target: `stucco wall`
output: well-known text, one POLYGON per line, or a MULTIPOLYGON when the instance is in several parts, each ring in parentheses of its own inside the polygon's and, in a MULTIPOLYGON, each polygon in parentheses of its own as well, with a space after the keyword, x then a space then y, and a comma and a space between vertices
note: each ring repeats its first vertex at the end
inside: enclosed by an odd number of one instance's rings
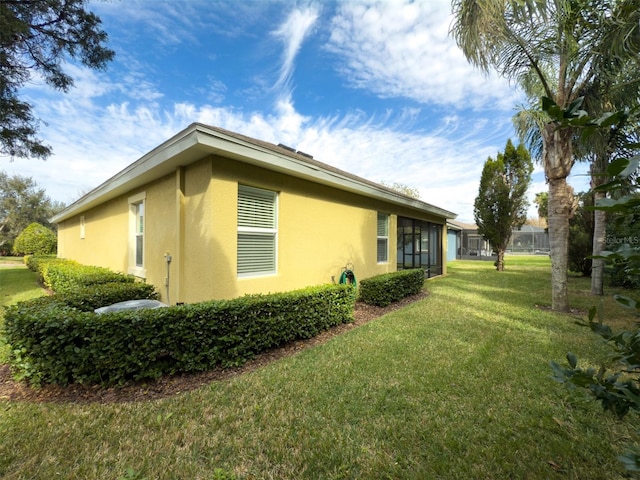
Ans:
POLYGON ((390 217, 389 263, 376 264, 376 248, 377 210, 390 213, 389 207, 357 196, 223 158, 216 157, 187 170, 185 177, 185 212, 184 271, 181 275, 180 288, 180 301, 191 302, 209 298, 231 298, 246 294, 284 291, 338 280, 344 266, 351 263, 358 278, 364 278, 377 274, 395 270, 395 216, 390 217), (277 273, 273 275, 237 278, 237 195, 239 183, 278 192, 278 222, 277 273), (211 182, 205 182, 206 171, 211 168, 211 182))
MULTIPOLYGON (((167 291, 166 287, 167 269, 166 254, 174 255, 177 231, 176 226, 176 198, 175 175, 170 175, 161 179, 131 193, 133 194, 144 191, 146 195, 145 206, 144 260, 145 278, 148 283, 153 283, 162 296, 161 300, 167 302, 167 291)), ((170 292, 170 301, 174 304, 175 292, 170 292)), ((123 248, 127 248, 128 243, 124 241, 123 248)), ((128 203, 126 197, 124 201, 128 203)), ((171 268, 173 269, 173 260, 171 268)))
POLYGON ((164 254, 174 249, 176 232, 175 225, 175 185, 174 176, 170 175, 82 213, 59 224, 58 239, 58 257, 76 260, 81 264, 102 266, 118 272, 127 273, 129 269, 129 229, 130 217, 129 196, 145 193, 145 209, 144 256, 145 278, 153 279, 153 283, 166 298, 165 278, 166 274, 166 265, 164 254), (81 238, 81 220, 84 216, 85 227, 84 238, 81 238))
MULTIPOLYGON (((197 301, 214 298, 214 279, 218 276, 220 251, 215 236, 218 227, 213 224, 214 214, 213 204, 216 200, 213 195, 212 162, 208 159, 184 169, 184 230, 181 236, 181 243, 175 247, 181 254, 182 261, 175 265, 180 279, 179 287, 176 296, 176 301, 191 303, 197 301)), ((219 208, 226 208, 223 203, 219 208)))
POLYGON ((128 231, 128 210, 127 199, 121 197, 66 220, 58 225, 58 257, 72 259, 87 265, 95 265, 109 268, 115 271, 126 272, 127 268, 127 249, 123 247, 123 242, 126 247, 128 231), (81 217, 84 217, 85 227, 85 236, 81 239, 81 217))
MULTIPOLYGON (((65 221, 59 227, 59 256, 74 259, 82 263, 105 266, 114 270, 126 272, 128 267, 129 221, 129 196, 145 192, 145 279, 155 285, 165 302, 193 302, 211 299, 232 298, 246 294, 286 291, 338 280, 344 266, 351 266, 359 280, 378 274, 396 270, 396 227, 397 214, 444 224, 444 219, 310 182, 220 157, 210 157, 188 166, 178 168, 174 173, 83 213, 86 224, 85 239, 79 239, 79 215, 65 221), (237 196, 239 183, 278 192, 277 274, 273 275, 237 278, 237 196), (377 264, 377 211, 389 213, 389 262, 377 264), (167 269, 167 255, 171 255, 172 261, 167 269)), ((443 245, 446 245, 446 228, 443 228, 443 245)))

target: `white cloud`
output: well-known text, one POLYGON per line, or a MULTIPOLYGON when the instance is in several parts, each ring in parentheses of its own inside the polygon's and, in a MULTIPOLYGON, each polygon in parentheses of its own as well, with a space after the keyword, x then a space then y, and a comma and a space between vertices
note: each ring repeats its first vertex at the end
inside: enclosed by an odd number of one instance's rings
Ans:
MULTIPOLYGON (((482 163, 476 160, 495 153, 493 146, 488 148, 470 139, 463 143, 438 134, 404 133, 357 112, 343 116, 311 118, 300 115, 291 103, 283 102, 272 115, 257 111, 244 113, 227 107, 178 103, 169 111, 158 106, 123 102, 102 108, 94 105, 90 108, 58 112, 63 121, 52 122, 42 130, 45 137, 54 147, 55 154, 46 163, 36 160, 18 160, 8 164, 8 173, 17 172, 34 178, 53 199, 69 202, 76 199, 79 193, 95 187, 194 121, 214 125, 277 144, 281 142, 313 155, 316 159, 373 181, 400 182, 419 189, 424 201, 455 212, 465 212, 473 202, 482 163)), ((74 104, 69 100, 64 104, 74 104)))
POLYGON ((209 82, 204 92, 208 101, 219 104, 224 101, 227 90, 227 86, 221 81, 209 76, 208 78, 209 82))
POLYGON ((282 63, 280 71, 280 75, 276 83, 275 88, 284 88, 290 90, 289 82, 294 66, 295 58, 299 51, 305 39, 311 32, 313 27, 318 19, 319 13, 317 9, 313 7, 303 9, 294 9, 282 25, 272 33, 275 37, 282 41, 284 46, 282 63))
MULTIPOLYGON (((202 9, 203 5, 197 5, 193 2, 177 2, 157 1, 151 2, 136 0, 128 0, 125 10, 120 2, 91 1, 90 9, 94 11, 102 18, 115 17, 123 24, 135 26, 118 33, 124 33, 128 36, 133 36, 142 33, 165 47, 198 42, 197 30, 204 17, 208 17, 210 10, 202 9)), ((113 40, 118 40, 114 35, 113 40)))
MULTIPOLYGON (((486 78, 470 67, 447 33, 450 21, 448 0, 409 3, 389 2, 371 3, 345 2, 331 21, 327 49, 339 58, 341 71, 354 87, 365 89, 381 97, 407 97, 421 104, 400 104, 377 114, 346 104, 342 112, 318 116, 297 110, 289 81, 301 48, 322 17, 317 7, 295 9, 276 30, 283 49, 277 93, 271 105, 257 104, 249 110, 220 102, 226 101, 227 86, 210 74, 205 85, 188 85, 184 88, 207 88, 199 104, 168 98, 155 81, 153 67, 143 65, 132 55, 125 55, 124 72, 94 72, 80 67, 70 71, 77 85, 66 96, 34 85, 29 92, 37 100, 35 113, 49 122, 42 130, 42 137, 56 152, 48 161, 20 160, 0 166, 5 171, 33 177, 53 199, 69 202, 78 198, 78 193, 95 187, 194 121, 214 125, 277 144, 281 142, 313 155, 316 159, 373 181, 398 182, 418 189, 425 201, 460 214, 461 221, 472 221, 472 208, 483 162, 503 147, 512 130, 509 114, 487 116, 471 115, 462 107, 499 106, 505 109, 513 107, 512 95, 503 79, 486 78), (428 127, 419 123, 428 115, 432 124, 428 127), (461 110, 439 108, 454 105, 461 110)), ((198 19, 178 20, 170 2, 160 2, 157 13, 145 2, 133 2, 126 15, 137 22, 153 22, 156 34, 171 29, 175 34, 188 27, 198 32, 198 19)), ((263 91, 271 72, 254 71, 256 89, 263 91)), ((185 38, 188 43, 198 42, 195 33, 185 38)), ((117 5, 119 16, 125 7, 117 5)))
POLYGON ((337 56, 340 63, 339 70, 353 88, 371 90, 382 98, 403 97, 427 104, 453 105, 459 108, 492 108, 511 109, 518 95, 505 80, 493 74, 486 75, 471 66, 448 33, 452 20, 449 0, 431 0, 427 2, 413 2, 408 0, 380 1, 365 2, 343 2, 331 23, 331 32, 326 49, 337 56))
POLYGON ((139 72, 132 72, 124 76, 122 82, 118 87, 123 94, 135 100, 139 100, 151 102, 161 98, 165 95, 158 91, 155 85, 151 81, 147 80, 145 75, 139 72))

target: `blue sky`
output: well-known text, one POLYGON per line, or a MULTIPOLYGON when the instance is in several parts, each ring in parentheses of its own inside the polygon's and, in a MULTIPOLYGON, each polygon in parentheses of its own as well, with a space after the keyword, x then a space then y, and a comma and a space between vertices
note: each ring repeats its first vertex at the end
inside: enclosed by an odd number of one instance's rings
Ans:
MULTIPOLYGON (((449 0, 310 2, 263 0, 109 0, 89 3, 89 8, 100 16, 116 56, 105 71, 93 71, 76 64, 66 64, 66 70, 75 78, 75 87, 66 94, 52 90, 36 77, 21 92, 35 107, 35 115, 42 119, 41 138, 53 147, 54 155, 46 160, 0 158, 2 170, 32 177, 55 201, 72 202, 190 124, 199 121, 274 143, 283 143, 312 154, 314 158, 376 182, 401 183, 418 189, 423 200, 459 214, 459 221, 473 222, 473 207, 482 167, 488 156, 495 157, 510 137, 516 141, 511 119, 522 99, 518 90, 494 74, 486 75, 469 65, 448 32, 452 22, 449 0)), ((547 189, 540 166, 536 166, 530 196, 547 189)), ((587 181, 580 166, 569 180, 577 191, 586 190, 587 181)))

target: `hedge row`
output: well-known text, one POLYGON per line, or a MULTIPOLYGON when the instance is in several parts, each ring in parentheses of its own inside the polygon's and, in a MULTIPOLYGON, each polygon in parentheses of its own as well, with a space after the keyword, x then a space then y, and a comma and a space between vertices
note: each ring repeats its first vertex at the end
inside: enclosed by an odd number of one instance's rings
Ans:
POLYGON ((38 300, 46 304, 55 303, 74 308, 84 312, 92 312, 98 308, 125 301, 143 299, 159 299, 159 294, 155 290, 153 285, 140 282, 132 283, 113 282, 93 285, 86 287, 79 287, 73 291, 69 291, 47 297, 42 297, 38 300))
POLYGON ((54 297, 45 297, 39 300, 46 303, 57 302, 84 311, 92 311, 97 308, 124 301, 140 299, 158 299, 159 295, 153 285, 135 281, 134 277, 115 273, 105 268, 83 266, 74 261, 58 258, 54 256, 34 256, 24 256, 24 261, 30 269, 38 274, 40 282, 55 291, 54 297))
POLYGON ((404 270, 380 275, 365 279, 360 282, 360 288, 359 299, 365 303, 377 306, 384 307, 400 300, 405 297, 419 293, 422 289, 424 284, 425 278, 424 270, 419 268, 415 269, 404 270))
POLYGON ((155 309, 96 314, 82 311, 65 303, 65 296, 23 302, 7 308, 5 315, 5 333, 11 348, 11 364, 15 376, 35 384, 52 383, 64 385, 75 382, 80 383, 118 384, 131 380, 154 378, 167 374, 208 370, 217 365, 229 366, 242 364, 258 353, 296 339, 310 338, 333 326, 353 321, 354 299, 352 287, 345 285, 331 285, 278 294, 246 296, 226 301, 212 301, 189 305, 155 309))
POLYGON ((44 285, 50 288, 57 293, 72 292, 79 288, 108 283, 134 283, 136 280, 134 276, 117 273, 102 267, 82 265, 72 260, 61 259, 51 256, 29 256, 24 258, 26 265, 32 270, 36 272, 44 285))
POLYGON ((59 263, 61 264, 66 263, 77 263, 69 260, 58 258, 54 255, 26 255, 22 258, 27 267, 38 275, 39 281, 44 284, 43 272, 47 266, 52 264, 59 263))

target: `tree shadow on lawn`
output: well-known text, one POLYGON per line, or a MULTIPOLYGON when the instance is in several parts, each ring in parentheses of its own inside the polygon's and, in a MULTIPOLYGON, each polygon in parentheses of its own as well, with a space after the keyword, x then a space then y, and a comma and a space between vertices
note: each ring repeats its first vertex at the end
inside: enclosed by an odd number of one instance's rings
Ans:
MULTIPOLYGON (((532 307, 551 312, 551 272, 541 272, 537 266, 531 270, 523 269, 507 270, 500 272, 493 270, 487 270, 480 273, 471 271, 456 271, 452 273, 450 280, 456 288, 472 294, 480 295, 496 303, 522 307, 528 305, 532 307), (535 282, 527 280, 533 274, 541 280, 535 282)), ((573 307, 567 312, 554 312, 560 314, 586 316, 587 310, 573 307)), ((584 292, 572 292, 569 284, 570 296, 585 296, 584 292)), ((576 281, 581 277, 569 275, 569 282, 576 281)), ((594 296, 594 302, 598 301, 594 296)))
POLYGON ((36 389, 23 382, 18 382, 13 379, 8 365, 0 365, 0 400, 33 402, 40 403, 48 402, 69 403, 118 403, 144 401, 159 399, 194 390, 211 382, 226 380, 245 373, 254 371, 274 361, 297 353, 305 349, 320 345, 341 334, 386 314, 427 297, 429 293, 424 289, 421 293, 411 296, 384 308, 368 305, 357 301, 354 313, 354 322, 336 326, 311 339, 299 340, 257 355, 254 359, 237 368, 224 368, 218 367, 209 371, 169 376, 164 376, 158 379, 144 382, 132 382, 123 386, 113 387, 105 387, 98 385, 86 385, 74 384, 64 387, 56 385, 45 385, 36 389))

